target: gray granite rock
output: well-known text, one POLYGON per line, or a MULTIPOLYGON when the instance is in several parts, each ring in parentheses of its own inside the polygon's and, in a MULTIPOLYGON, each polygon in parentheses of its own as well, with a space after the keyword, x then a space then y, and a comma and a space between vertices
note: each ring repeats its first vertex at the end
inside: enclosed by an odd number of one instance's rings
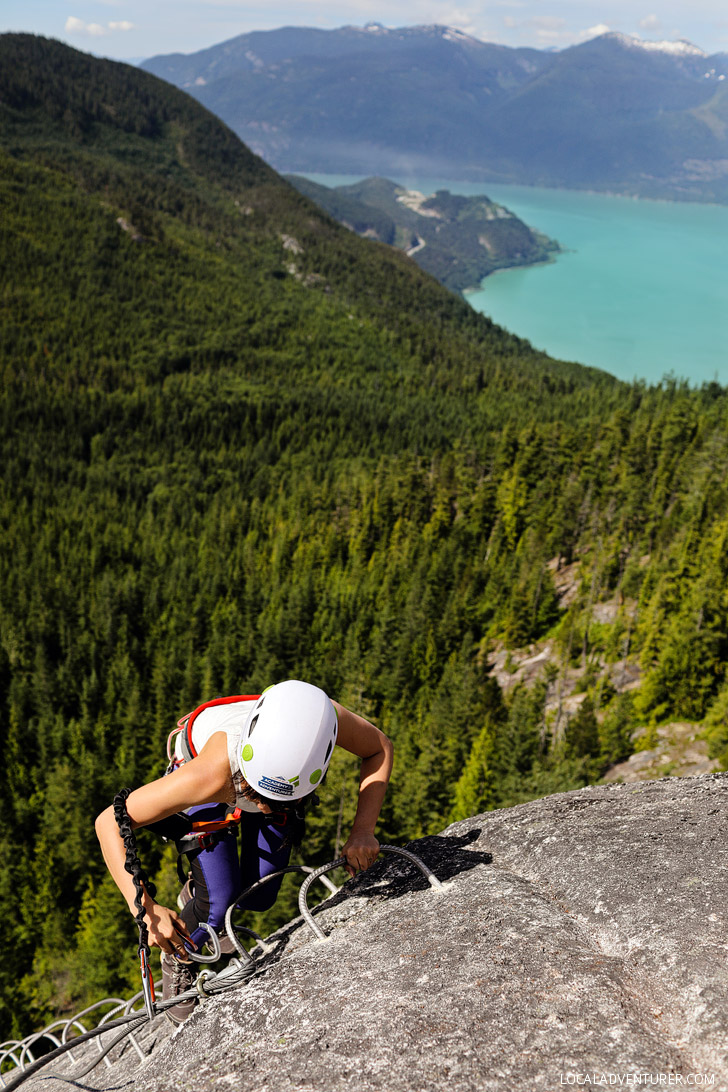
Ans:
MULTIPOLYGON (((328 1092, 338 1090, 397 1092, 554 1089, 577 1085, 618 1087, 650 1078, 655 1086, 728 1088, 728 855, 726 833, 727 773, 701 777, 592 787, 470 819, 411 845, 447 885, 435 893, 409 864, 388 857, 325 903, 315 917, 329 937, 320 942, 300 920, 276 934, 276 948, 248 983, 206 1003, 142 1065, 128 1054, 111 1071, 100 1068, 83 1080, 83 1087, 171 1092, 252 1089, 258 1092, 328 1092)), ((50 1087, 38 1078, 24 1088, 50 1087)))
MULTIPOLYGON (((604 776, 604 782, 634 782, 670 776, 693 776, 715 772, 719 767, 718 759, 710 759, 708 743, 702 736, 704 727, 700 723, 680 722, 671 722, 656 729, 656 746, 648 750, 638 750, 626 760, 612 766, 604 776)), ((631 735, 634 745, 644 744, 644 738, 648 731, 647 727, 640 727, 631 735)))

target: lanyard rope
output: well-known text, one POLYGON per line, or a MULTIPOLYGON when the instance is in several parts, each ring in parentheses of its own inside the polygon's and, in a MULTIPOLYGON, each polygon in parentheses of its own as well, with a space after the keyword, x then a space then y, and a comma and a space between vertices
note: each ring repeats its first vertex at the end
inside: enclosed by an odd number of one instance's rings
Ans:
POLYGON ((145 891, 153 899, 156 894, 155 885, 149 880, 142 866, 137 852, 136 843, 126 805, 126 801, 132 790, 125 788, 115 795, 113 803, 114 814, 125 849, 125 869, 132 877, 135 889, 134 905, 138 909, 135 918, 139 932, 138 951, 144 997, 148 1016, 150 1020, 154 1018, 154 985, 149 966, 150 952, 143 900, 145 891))

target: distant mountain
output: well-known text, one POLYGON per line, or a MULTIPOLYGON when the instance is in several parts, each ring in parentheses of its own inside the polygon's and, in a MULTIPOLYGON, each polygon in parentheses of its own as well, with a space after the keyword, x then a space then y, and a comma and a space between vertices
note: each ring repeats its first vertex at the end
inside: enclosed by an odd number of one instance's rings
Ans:
POLYGON ((424 269, 454 291, 464 291, 478 286, 484 277, 499 269, 528 265, 544 261, 560 249, 558 243, 530 228, 505 207, 492 201, 486 195, 466 197, 442 190, 428 196, 383 178, 369 178, 353 185, 326 187, 300 176, 289 175, 287 180, 336 219, 357 233, 403 249, 424 269))
POLYGON ((364 28, 347 27, 330 31, 296 28, 246 34, 195 54, 161 56, 145 61, 144 68, 189 91, 226 121, 250 146, 280 170, 391 174, 404 179, 418 174, 594 189, 697 200, 728 201, 728 54, 709 55, 687 42, 650 43, 612 32, 557 53, 505 47, 479 41, 443 25, 389 30, 374 24, 364 28))

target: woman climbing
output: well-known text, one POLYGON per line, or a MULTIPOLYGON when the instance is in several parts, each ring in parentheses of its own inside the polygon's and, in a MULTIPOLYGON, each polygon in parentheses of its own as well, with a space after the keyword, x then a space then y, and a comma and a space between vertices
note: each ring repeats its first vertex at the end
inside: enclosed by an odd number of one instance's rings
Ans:
MULTIPOLYGON (((218 699, 200 707, 182 721, 170 767, 164 776, 132 792, 125 801, 132 827, 147 827, 176 840, 183 837, 191 865, 191 876, 179 895, 180 914, 159 904, 145 891, 143 900, 150 942, 162 950, 163 996, 167 1000, 189 989, 195 978, 194 967, 187 952, 205 943, 203 921, 219 932, 228 907, 241 892, 260 879, 286 866, 292 845, 300 840, 306 806, 325 775, 335 744, 362 758, 358 803, 353 827, 343 850, 350 875, 371 866, 380 847, 374 833, 392 767, 393 748, 387 737, 370 722, 330 700, 322 690, 305 682, 290 680, 271 686, 261 695, 218 699), (242 842, 239 857, 235 832, 239 824, 242 842)), ((107 867, 134 915, 135 887, 126 869, 124 847, 111 806, 96 819, 96 829, 107 867)), ((242 909, 266 910, 274 903, 282 880, 275 879, 241 902, 242 909)), ((166 1011, 176 1024, 188 1017, 194 1003, 189 1001, 166 1011)))

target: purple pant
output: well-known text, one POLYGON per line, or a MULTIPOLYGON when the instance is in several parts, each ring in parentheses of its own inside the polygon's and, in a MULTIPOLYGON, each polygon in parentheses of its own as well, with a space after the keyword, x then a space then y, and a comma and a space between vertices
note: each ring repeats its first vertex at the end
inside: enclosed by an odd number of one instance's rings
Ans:
MULTIPOLYGON (((289 864, 290 846, 284 846, 286 827, 280 824, 280 817, 245 812, 240 823, 241 846, 239 856, 237 839, 233 836, 222 837, 210 850, 202 850, 190 859, 194 888, 194 897, 186 905, 181 914, 196 944, 202 945, 208 937, 206 931, 198 926, 204 921, 217 931, 224 925, 225 914, 229 906, 247 887, 289 864)), ((267 910, 275 903, 282 881, 281 877, 269 882, 240 903, 241 908, 253 911, 267 910)), ((204 822, 225 817, 225 805, 208 804, 189 808, 187 813, 204 822)))

